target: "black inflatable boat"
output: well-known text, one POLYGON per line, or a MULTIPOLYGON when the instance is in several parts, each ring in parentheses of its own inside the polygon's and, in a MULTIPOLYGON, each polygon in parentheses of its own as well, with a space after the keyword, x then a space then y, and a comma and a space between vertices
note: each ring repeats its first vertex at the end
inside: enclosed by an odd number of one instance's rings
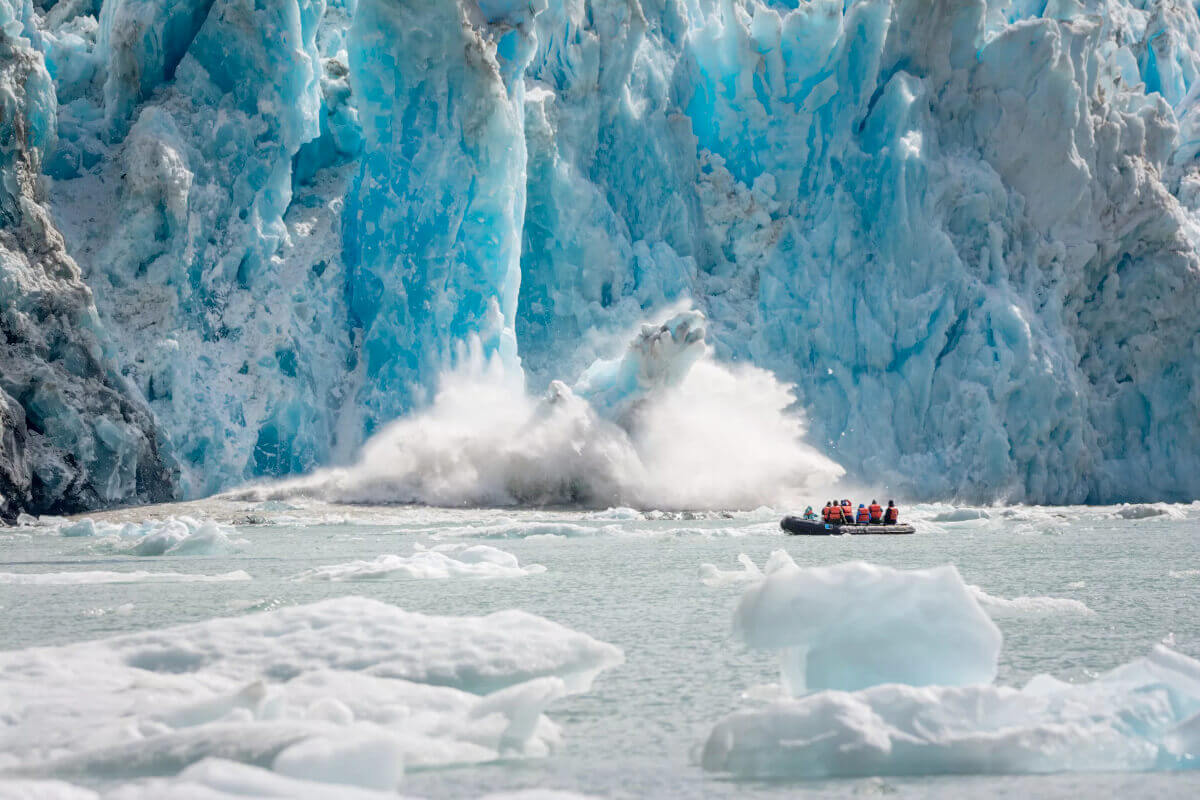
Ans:
POLYGON ((818 521, 807 521, 795 516, 785 516, 780 524, 782 529, 787 533, 793 535, 837 535, 850 534, 854 535, 883 534, 897 535, 915 533, 915 527, 905 524, 829 524, 818 521))

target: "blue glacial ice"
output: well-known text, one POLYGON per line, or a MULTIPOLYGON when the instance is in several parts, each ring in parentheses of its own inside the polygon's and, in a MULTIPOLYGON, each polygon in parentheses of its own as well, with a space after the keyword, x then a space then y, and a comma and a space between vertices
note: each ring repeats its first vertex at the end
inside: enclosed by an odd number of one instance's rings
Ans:
MULTIPOLYGON (((726 716, 712 728, 700 758, 704 769, 752 779, 813 778, 883 775, 1004 774, 1194 769, 1200 740, 1200 663, 1161 644, 1148 654, 1085 683, 1071 684, 1040 674, 1020 688, 992 685, 1002 637, 977 600, 981 592, 965 585, 953 566, 907 572, 864 563, 798 568, 784 551, 775 551, 762 572, 746 558, 744 579, 752 581, 735 613, 735 628, 748 646, 780 650, 782 696, 726 716)), ((1062 598, 1021 598, 1007 602, 1027 613, 1042 613, 1053 601, 1065 612, 1062 598)))
MULTIPOLYGON (((596 375, 632 327, 687 302, 703 315, 716 360, 752 364, 793 385, 813 443, 856 478, 915 496, 1062 502, 1187 499, 1200 493, 1200 321, 1199 17, 1192 5, 1154 0, 1011 1, 823 0, 797 4, 772 0, 268 0, 0 1, 3 46, 20 53, 0 77, 16 99, 0 144, 5 236, 0 282, 7 308, 43 308, 40 291, 68 298, 79 313, 6 320, 7 351, 40 337, 84 349, 93 365, 72 374, 113 399, 103 425, 88 391, 49 393, 45 372, 6 382, 0 405, 4 513, 188 495, 350 462, 363 442, 398 417, 430 407, 450 372, 482 353, 538 397, 554 382, 596 375)), ((69 371, 76 360, 51 343, 39 358, 69 371)))

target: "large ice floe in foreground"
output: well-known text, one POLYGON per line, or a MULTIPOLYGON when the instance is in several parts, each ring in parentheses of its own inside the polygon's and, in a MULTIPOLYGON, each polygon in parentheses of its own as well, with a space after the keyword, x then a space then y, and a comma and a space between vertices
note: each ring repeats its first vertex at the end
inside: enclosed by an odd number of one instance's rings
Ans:
POLYGON ((815 443, 856 478, 920 496, 1060 502, 1184 499, 1200 494, 1200 337, 1199 17, 1193 4, 1153 0, 1087 0, 1045 3, 1008 0, 487 0, 93 0, 0 0, 0 516, 195 495, 349 462, 360 444, 396 418, 427 409, 473 342, 534 394, 583 374, 618 381, 586 396, 619 413, 622 374, 598 375, 588 365, 611 356, 610 337, 686 297, 704 314, 716 358, 752 364, 795 386, 815 443))
MULTIPOLYGON (((0 687, 6 700, 0 739, 0 780, 86 777, 90 780, 121 781, 182 773, 178 781, 244 783, 257 773, 205 761, 218 758, 264 769, 298 781, 350 785, 395 791, 408 767, 448 766, 549 753, 559 742, 559 728, 542 713, 559 697, 588 690, 595 675, 622 662, 621 650, 527 613, 510 610, 475 619, 424 616, 365 599, 341 598, 308 605, 77 644, 0 653, 0 687)), ((289 784, 263 776, 263 786, 289 784)))
POLYGON ((704 769, 749 778, 815 778, 851 776, 1190 769, 1200 765, 1200 663, 1163 646, 1088 683, 1068 684, 1042 674, 1020 689, 993 685, 1001 636, 953 566, 907 572, 861 563, 801 569, 781 550, 769 560, 763 576, 746 591, 735 616, 735 629, 749 646, 781 650, 782 685, 789 696, 728 715, 713 727, 700 756, 704 769))

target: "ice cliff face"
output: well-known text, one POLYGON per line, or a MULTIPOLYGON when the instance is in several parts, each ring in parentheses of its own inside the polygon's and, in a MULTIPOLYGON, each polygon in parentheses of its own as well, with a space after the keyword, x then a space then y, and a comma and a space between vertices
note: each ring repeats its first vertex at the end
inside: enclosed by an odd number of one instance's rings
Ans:
MULTIPOLYGON (((1191 498, 1200 494, 1200 136, 1200 18, 1192 5, 1171 0, 813 0, 183 0, 0 0, 3 103, 0 116, 2 360, 0 487, 13 510, 65 468, 65 453, 89 453, 65 481, 85 504, 146 499, 163 489, 200 494, 259 476, 295 473, 344 458, 381 424, 429 401, 439 374, 462 358, 470 337, 538 389, 557 376, 572 380, 645 313, 687 296, 708 316, 708 336, 722 359, 750 361, 796 383, 816 442, 860 480, 915 495, 1046 501, 1191 498), (36 399, 58 386, 54 405, 36 399)), ((32 504, 54 508, 62 491, 32 504)))
POLYGON ((152 418, 137 390, 120 375, 104 350, 104 337, 91 296, 45 206, 45 194, 39 175, 56 129, 55 91, 40 55, 20 33, 31 12, 0 1, 0 336, 0 521, 21 511, 78 510, 110 503, 164 500, 171 496, 175 477, 158 452, 158 437, 152 418))

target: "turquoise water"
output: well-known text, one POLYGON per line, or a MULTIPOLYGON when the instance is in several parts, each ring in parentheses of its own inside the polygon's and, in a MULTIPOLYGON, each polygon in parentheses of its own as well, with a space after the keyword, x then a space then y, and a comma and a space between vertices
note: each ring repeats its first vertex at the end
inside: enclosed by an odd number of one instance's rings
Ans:
MULTIPOLYGON (((1018 602, 993 614, 1005 637, 997 683, 1018 686, 1040 672, 1077 682, 1141 656, 1165 638, 1181 653, 1200 659, 1200 508, 1182 507, 1138 510, 1021 508, 986 511, 990 518, 951 522, 945 508, 920 508, 911 513, 921 532, 903 537, 787 537, 775 528, 776 512, 763 511, 734 518, 654 519, 622 514, 436 511, 424 509, 292 509, 210 502, 183 510, 229 522, 270 522, 237 526, 239 551, 230 555, 141 558, 115 555, 96 540, 0 529, 6 572, 43 573, 83 570, 196 572, 211 575, 244 569, 252 580, 223 583, 0 585, 4 650, 60 644, 299 604, 339 595, 364 595, 413 611, 443 615, 478 615, 509 608, 521 608, 623 648, 626 663, 600 675, 589 692, 559 700, 548 713, 562 728, 562 747, 548 758, 511 760, 479 766, 409 772, 402 787, 407 795, 450 797, 537 786, 615 797, 720 797, 871 794, 971 796, 1049 796, 1194 797, 1200 790, 1200 775, 1178 774, 892 778, 774 783, 736 781, 702 772, 695 755, 716 721, 746 704, 743 691, 778 681, 777 659, 772 653, 750 651, 731 637, 731 614, 746 585, 706 586, 699 577, 701 563, 733 571, 742 552, 761 566, 772 551, 783 547, 800 566, 862 560, 905 569, 955 563, 966 582, 997 598, 1066 597, 1085 603, 1091 614, 1058 606, 1048 611, 1018 602), (519 578, 297 582, 292 577, 312 567, 411 552, 416 544, 435 545, 449 541, 491 544, 547 571, 519 578)), ((128 520, 149 517, 145 509, 123 513, 128 520)))

